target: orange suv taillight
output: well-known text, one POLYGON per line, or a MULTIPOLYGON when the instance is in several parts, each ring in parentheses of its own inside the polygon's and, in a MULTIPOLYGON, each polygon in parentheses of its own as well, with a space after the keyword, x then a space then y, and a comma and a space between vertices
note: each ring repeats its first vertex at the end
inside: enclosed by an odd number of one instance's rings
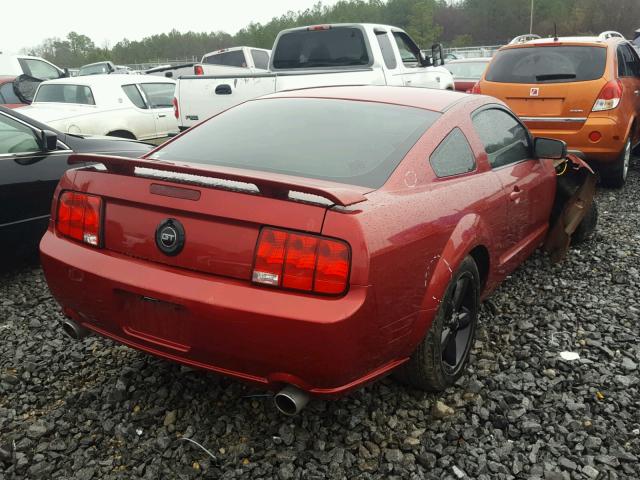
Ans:
POLYGON ((350 247, 346 242, 330 238, 265 227, 261 231, 257 244, 252 279, 254 283, 264 285, 318 294, 337 295, 344 293, 347 287, 351 263, 350 247))
POLYGON ((56 229, 59 234, 84 243, 94 246, 100 246, 103 204, 102 198, 97 196, 74 192, 66 191, 60 195, 58 205, 56 217, 56 229))
POLYGON ((623 91, 621 82, 618 80, 611 80, 603 87, 592 109, 593 112, 611 110, 617 108, 621 99, 623 91))

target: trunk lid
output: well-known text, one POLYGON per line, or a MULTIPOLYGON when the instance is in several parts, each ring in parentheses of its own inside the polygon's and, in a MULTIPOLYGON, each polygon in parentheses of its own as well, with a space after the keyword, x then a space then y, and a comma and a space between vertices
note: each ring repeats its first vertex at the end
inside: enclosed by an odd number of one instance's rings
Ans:
MULTIPOLYGON (((253 178, 248 174, 241 178, 237 172, 232 174, 176 165, 173 173, 165 163, 165 171, 149 168, 161 162, 83 155, 72 156, 72 163, 100 162, 107 165, 107 170, 95 168, 78 171, 75 181, 78 190, 101 196, 105 203, 104 215, 103 246, 106 250, 149 261, 194 271, 250 281, 255 247, 261 227, 265 225, 320 234, 326 210, 336 202, 299 191, 316 189, 316 194, 323 194, 315 187, 300 185, 290 185, 289 197, 300 200, 294 201, 282 197, 284 180, 278 179, 281 183, 253 178), (183 249, 176 255, 165 254, 161 249, 157 237, 159 226, 170 219, 184 229, 183 249), (193 174, 183 173, 192 169, 193 174)), ((356 199, 361 193, 351 192, 356 199)))

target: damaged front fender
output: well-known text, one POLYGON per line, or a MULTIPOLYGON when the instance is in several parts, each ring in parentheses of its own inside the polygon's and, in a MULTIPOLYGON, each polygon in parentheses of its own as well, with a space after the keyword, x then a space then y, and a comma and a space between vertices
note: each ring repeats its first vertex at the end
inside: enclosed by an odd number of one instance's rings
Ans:
MULTIPOLYGON (((573 154, 569 154, 565 159, 557 161, 556 165, 557 179, 557 191, 550 222, 551 226, 543 247, 550 255, 553 262, 560 262, 565 258, 571 243, 572 237, 590 211, 595 208, 594 201, 597 179, 595 173, 586 162, 573 154)), ((596 220, 594 219, 586 226, 590 231, 583 233, 587 238, 595 229, 596 220)))

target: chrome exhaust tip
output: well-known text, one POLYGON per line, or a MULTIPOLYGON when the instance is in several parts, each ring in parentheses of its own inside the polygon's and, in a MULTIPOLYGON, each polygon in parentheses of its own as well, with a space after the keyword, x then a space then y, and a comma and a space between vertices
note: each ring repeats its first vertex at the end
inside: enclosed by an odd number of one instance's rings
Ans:
POLYGON ((89 335, 89 330, 70 319, 65 319, 62 324, 62 328, 64 333, 70 338, 74 340, 80 340, 88 335, 89 335))
POLYGON ((301 390, 291 385, 288 385, 274 396, 274 402, 277 409, 282 413, 286 415, 291 416, 298 414, 306 406, 310 399, 309 395, 301 390))

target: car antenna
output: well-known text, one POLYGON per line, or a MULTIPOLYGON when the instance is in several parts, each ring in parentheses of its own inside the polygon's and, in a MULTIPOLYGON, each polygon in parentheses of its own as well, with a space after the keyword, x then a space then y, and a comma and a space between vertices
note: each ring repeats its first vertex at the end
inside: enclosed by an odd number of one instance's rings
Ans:
POLYGON ((557 33, 557 24, 558 23, 554 22, 554 41, 559 41, 559 39, 557 33))

